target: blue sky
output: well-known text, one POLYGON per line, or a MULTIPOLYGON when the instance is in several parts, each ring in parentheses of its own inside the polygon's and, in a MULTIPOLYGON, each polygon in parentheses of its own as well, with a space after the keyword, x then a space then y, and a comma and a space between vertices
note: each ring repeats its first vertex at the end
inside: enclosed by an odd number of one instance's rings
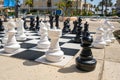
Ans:
MULTIPOLYGON (((97 5, 95 4, 97 4, 101 1, 103 0, 93 0, 94 1, 90 3, 97 5)), ((112 0, 113 3, 116 3, 116 0, 112 0)), ((90 0, 86 0, 89 2, 90 2, 90 0)))

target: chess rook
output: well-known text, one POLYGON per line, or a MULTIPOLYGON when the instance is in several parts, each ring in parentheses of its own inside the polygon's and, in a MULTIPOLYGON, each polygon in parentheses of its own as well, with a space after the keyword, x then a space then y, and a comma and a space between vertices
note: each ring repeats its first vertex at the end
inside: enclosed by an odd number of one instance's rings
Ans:
POLYGON ((60 49, 59 43, 59 39, 61 35, 62 34, 60 29, 50 29, 48 32, 49 37, 51 40, 50 48, 49 49, 46 53, 46 59, 49 61, 54 62, 58 62, 62 60, 64 55, 63 51, 60 49))

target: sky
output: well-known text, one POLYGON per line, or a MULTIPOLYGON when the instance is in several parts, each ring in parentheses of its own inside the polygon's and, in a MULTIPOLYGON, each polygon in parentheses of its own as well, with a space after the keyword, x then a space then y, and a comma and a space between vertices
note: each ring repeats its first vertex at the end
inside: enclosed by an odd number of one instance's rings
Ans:
MULTIPOLYGON (((93 2, 90 2, 90 0, 86 0, 89 2, 95 5, 96 5, 101 1, 103 0, 93 0, 93 2)), ((112 1, 115 5, 116 1, 116 0, 112 0, 112 1)))

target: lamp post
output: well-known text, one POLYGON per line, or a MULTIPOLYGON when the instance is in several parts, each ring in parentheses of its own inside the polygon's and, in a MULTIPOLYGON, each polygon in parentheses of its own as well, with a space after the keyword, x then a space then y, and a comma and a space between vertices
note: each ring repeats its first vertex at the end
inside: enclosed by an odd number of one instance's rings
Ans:
POLYGON ((19 5, 18 4, 19 0, 16 0, 15 9, 15 17, 18 18, 18 11, 19 5))

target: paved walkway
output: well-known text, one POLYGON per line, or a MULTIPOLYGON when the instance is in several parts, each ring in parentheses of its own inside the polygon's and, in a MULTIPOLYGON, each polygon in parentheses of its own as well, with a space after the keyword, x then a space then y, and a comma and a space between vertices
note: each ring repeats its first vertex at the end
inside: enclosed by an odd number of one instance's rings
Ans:
MULTIPOLYGON (((114 44, 113 42, 110 46, 106 46, 106 48, 104 49, 92 49, 93 55, 97 60, 97 65, 95 70, 91 72, 86 72, 80 71, 76 69, 75 59, 80 53, 79 51, 78 54, 63 68, 56 67, 39 63, 29 61, 25 60, 17 59, 9 57, 4 56, 0 56, 0 80, 120 80, 120 45, 116 40, 114 44)), ((95 31, 96 28, 102 24, 98 22, 100 21, 92 22, 94 21, 88 21, 88 22, 90 25, 90 29, 91 31, 95 31)), ((116 22, 112 22, 114 26, 118 29, 120 24, 116 22)), ((62 24, 59 25, 62 26, 62 24)))

